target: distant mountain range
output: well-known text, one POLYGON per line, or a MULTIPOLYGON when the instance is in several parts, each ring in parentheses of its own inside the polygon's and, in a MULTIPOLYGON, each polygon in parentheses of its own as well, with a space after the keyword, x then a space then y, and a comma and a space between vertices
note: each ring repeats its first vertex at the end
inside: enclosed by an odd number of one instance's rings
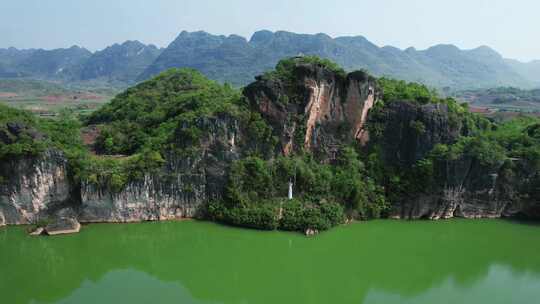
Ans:
POLYGON ((379 47, 361 36, 332 38, 325 34, 308 35, 282 31, 272 32, 263 30, 255 33, 248 42, 244 37, 233 35, 228 36, 214 35, 204 32, 182 32, 165 50, 133 40, 114 45, 94 53, 76 46, 67 49, 45 50, 34 50, 0 49, 0 78, 34 78, 67 82, 101 82, 123 85, 129 85, 149 78, 167 69, 175 67, 189 67, 197 69, 213 79, 239 86, 251 82, 255 76, 273 68, 280 59, 301 54, 318 56, 334 60, 347 70, 364 69, 377 76, 386 76, 403 80, 420 82, 439 88, 467 89, 511 86, 523 88, 540 87, 540 61, 526 63, 504 58, 497 52, 485 46, 470 50, 462 50, 452 45, 438 45, 425 50, 410 48, 403 50, 391 46, 379 47))
POLYGON ((71 83, 76 82, 80 83, 97 82, 107 83, 121 86, 132 84, 154 61, 160 54, 162 50, 153 45, 146 45, 138 41, 127 41, 122 44, 115 44, 104 49, 93 53, 83 48, 76 46, 66 49, 43 50, 39 49, 19 50, 14 48, 0 49, 0 78, 26 78, 66 82, 71 83))

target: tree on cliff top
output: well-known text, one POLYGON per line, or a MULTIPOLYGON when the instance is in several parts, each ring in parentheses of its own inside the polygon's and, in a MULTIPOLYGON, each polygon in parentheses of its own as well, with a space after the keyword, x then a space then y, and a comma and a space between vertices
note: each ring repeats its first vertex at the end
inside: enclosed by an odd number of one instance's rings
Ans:
POLYGON ((339 76, 344 78, 347 74, 343 68, 342 68, 336 63, 328 59, 324 59, 316 56, 299 56, 287 58, 280 60, 273 71, 266 72, 261 78, 268 79, 279 79, 290 83, 295 80, 294 77, 295 77, 294 72, 295 68, 300 65, 310 65, 319 66, 325 69, 334 73, 339 76))

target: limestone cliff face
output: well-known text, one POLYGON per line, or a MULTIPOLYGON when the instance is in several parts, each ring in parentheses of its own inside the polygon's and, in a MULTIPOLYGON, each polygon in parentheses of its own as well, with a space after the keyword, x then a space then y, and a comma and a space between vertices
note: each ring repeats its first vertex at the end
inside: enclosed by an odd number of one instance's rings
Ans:
MULTIPOLYGON (((232 161, 238 158, 242 137, 237 121, 228 115, 223 115, 217 118, 198 121, 198 128, 206 131, 204 136, 200 141, 200 149, 189 155, 170 154, 167 159, 166 164, 159 173, 144 176, 143 180, 130 182, 122 189, 112 189, 108 186, 100 186, 83 182, 81 186, 81 203, 79 217, 80 222, 130 222, 168 220, 194 217, 202 205, 210 200, 221 198, 226 181, 227 168, 232 161)), ((178 144, 192 145, 191 141, 178 144)))
MULTIPOLYGON (((428 193, 413 194, 395 203, 389 217, 408 219, 446 219, 455 217, 470 218, 493 218, 517 216, 538 217, 538 203, 526 193, 539 172, 529 172, 525 163, 520 160, 510 160, 492 165, 485 165, 467 154, 458 159, 450 161, 439 161, 434 163, 434 179, 437 184, 434 189, 426 189, 428 193)), ((386 104, 383 111, 370 118, 370 126, 377 130, 376 124, 382 130, 374 144, 380 145, 385 163, 396 168, 410 168, 418 161, 426 157, 436 144, 454 144, 460 135, 467 135, 468 131, 467 127, 451 117, 446 105, 436 104, 420 105, 402 101, 386 104)))
MULTIPOLYGON (((405 199, 394 206, 391 217, 395 218, 416 219, 426 218, 435 220, 440 219, 447 219, 456 217, 467 218, 496 218, 516 215, 524 211, 524 206, 519 205, 515 198, 508 196, 501 187, 504 177, 499 178, 498 173, 500 168, 494 167, 484 167, 478 166, 470 159, 463 159, 447 164, 439 164, 438 171, 443 167, 447 170, 446 177, 441 177, 439 189, 430 194, 420 194, 415 197, 405 199)), ((514 185, 506 184, 505 186, 513 187, 514 185)))
POLYGON ((81 209, 78 221, 85 222, 129 222, 148 221, 169 220, 194 217, 197 209, 206 199, 205 184, 203 180, 205 176, 191 176, 187 175, 178 175, 173 178, 166 180, 153 176, 146 176, 143 181, 131 182, 119 192, 109 189, 90 184, 83 184, 81 191, 81 209))
POLYGON ((417 197, 406 200, 395 206, 390 217, 396 218, 413 219, 425 218, 437 220, 457 217, 466 218, 486 218, 517 217, 540 218, 540 205, 537 200, 527 195, 525 189, 535 177, 521 168, 524 164, 513 164, 514 169, 510 172, 506 165, 487 167, 480 166, 470 159, 462 159, 445 165, 453 172, 442 182, 446 183, 439 191, 429 195, 422 194, 417 197))
MULTIPOLYGON (((67 208, 69 215, 81 222, 130 222, 168 220, 195 217, 206 202, 222 199, 230 163, 246 155, 253 145, 249 138, 249 134, 233 114, 221 114, 216 117, 197 119, 196 129, 201 131, 199 139, 183 135, 191 126, 178 126, 175 137, 177 150, 165 155, 165 165, 156 172, 148 172, 142 179, 132 181, 117 190, 109 185, 70 180, 66 158, 59 152, 50 149, 40 156, 6 160, 0 163, 0 225, 34 223, 43 216, 57 215, 67 208)), ((260 114, 272 129, 273 135, 279 139, 277 147, 268 147, 268 159, 279 154, 289 155, 300 151, 311 152, 322 162, 331 162, 338 154, 340 146, 359 142, 368 150, 376 144, 386 165, 396 168, 410 168, 429 153, 438 144, 453 144, 460 136, 468 134, 467 126, 454 118, 445 104, 420 105, 403 101, 386 103, 381 111, 375 109, 381 94, 374 79, 361 71, 343 75, 314 64, 297 64, 293 70, 290 79, 262 77, 244 89, 245 98, 252 110, 260 114)), ((457 217, 474 218, 493 218, 505 216, 526 216, 540 218, 539 189, 540 173, 527 169, 532 167, 520 160, 510 160, 496 165, 483 165, 472 157, 464 156, 459 159, 434 163, 435 188, 394 201, 389 217, 408 219, 437 219, 457 217)))
MULTIPOLYGON (((202 205, 211 200, 221 198, 226 184, 226 177, 230 163, 241 156, 251 143, 247 142, 239 122, 230 115, 224 114, 214 119, 202 119, 197 122, 197 128, 203 131, 203 136, 197 144, 201 148, 188 155, 173 153, 167 156, 166 164, 160 172, 146 175, 142 180, 131 182, 121 189, 112 189, 106 185, 99 185, 83 182, 80 186, 80 204, 77 208, 80 222, 127 222, 165 220, 194 217, 202 205)), ((343 77, 316 65, 298 65, 295 70, 295 83, 291 85, 278 80, 272 81, 259 80, 247 88, 244 93, 252 108, 261 113, 263 117, 274 129, 274 133, 281 141, 275 152, 287 154, 300 149, 317 153, 330 160, 337 151, 337 146, 344 142, 368 139, 368 134, 364 127, 369 110, 374 104, 378 97, 375 80, 362 72, 353 73, 343 77)), ((189 148, 195 144, 181 136, 182 126, 178 128, 177 146, 189 148)))
POLYGON ((410 102, 402 101, 396 101, 385 105, 384 110, 379 112, 376 117, 370 117, 369 124, 372 124, 373 129, 379 129, 375 126, 380 126, 382 130, 377 143, 381 146, 381 150, 386 163, 396 166, 404 166, 408 167, 413 165, 419 160, 425 157, 433 149, 436 144, 450 144, 455 142, 461 134, 465 135, 467 131, 459 122, 452 122, 449 116, 449 111, 447 105, 441 104, 436 104, 418 105, 410 102))
POLYGON ((299 64, 294 70, 294 81, 290 83, 280 79, 266 79, 261 77, 245 89, 244 93, 254 110, 259 111, 273 128, 275 134, 280 140, 280 150, 283 154, 288 155, 301 149, 331 158, 335 155, 337 146, 346 142, 352 142, 356 140, 367 141, 369 136, 365 127, 369 110, 378 98, 379 94, 374 79, 362 72, 356 72, 343 76, 316 65, 305 65, 299 64))
POLYGON ((40 157, 27 157, 15 159, 11 159, 0 163, 0 171, 3 181, 0 185, 0 223, 11 224, 25 224, 32 223, 38 220, 41 215, 48 210, 51 210, 69 200, 71 190, 67 172, 67 161, 62 153, 52 150, 44 152, 40 157))

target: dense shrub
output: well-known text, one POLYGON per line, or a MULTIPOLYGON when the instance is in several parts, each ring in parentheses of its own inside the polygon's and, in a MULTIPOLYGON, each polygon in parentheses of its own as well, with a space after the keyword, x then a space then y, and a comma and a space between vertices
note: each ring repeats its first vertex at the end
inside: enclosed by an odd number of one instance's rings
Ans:
POLYGON ((277 229, 279 225, 278 212, 278 206, 267 203, 252 204, 241 206, 236 206, 232 207, 220 201, 209 202, 207 213, 210 219, 238 226, 267 230, 273 230, 277 229))
POLYGON ((314 159, 311 154, 289 157, 280 157, 267 161, 257 157, 248 157, 233 163, 230 170, 225 201, 208 209, 213 217, 237 225, 244 222, 251 227, 256 220, 247 220, 246 216, 253 215, 246 210, 257 209, 261 206, 279 206, 282 210, 282 218, 279 224, 279 228, 285 230, 301 231, 310 228, 325 230, 343 222, 345 216, 359 218, 371 218, 383 216, 388 208, 382 188, 375 184, 374 180, 368 177, 357 152, 352 147, 344 147, 341 152, 335 164, 322 164, 314 159), (294 201, 285 200, 288 190, 289 181, 293 183, 294 201), (238 216, 242 218, 232 220, 231 216, 238 216))
POLYGON ((35 118, 30 112, 14 109, 0 104, 0 159, 11 157, 15 157, 38 154, 44 151, 47 145, 41 133, 38 119, 35 118), (17 132, 13 133, 8 126, 8 124, 17 127, 17 132))
POLYGON ((273 230, 278 229, 290 231, 298 231, 303 232, 309 228, 323 231, 343 223, 345 218, 343 209, 340 204, 327 202, 314 203, 310 203, 300 200, 293 200, 280 199, 276 200, 260 202, 254 202, 240 206, 231 206, 224 202, 213 202, 209 203, 207 211, 210 219, 233 225, 268 230, 273 230))
POLYGON ((438 99, 438 95, 434 90, 430 90, 427 86, 417 83, 410 83, 400 80, 391 79, 382 77, 378 81, 378 83, 383 92, 383 99, 385 102, 399 100, 416 102, 422 104, 428 104, 434 100, 438 99))
POLYGON ((317 57, 319 56, 301 56, 297 57, 292 57, 280 60, 276 66, 275 70, 267 72, 263 75, 263 79, 278 79, 287 83, 292 83, 295 81, 295 77, 294 73, 295 69, 298 65, 302 65, 309 64, 319 66, 324 68, 335 73, 339 77, 345 78, 347 73, 336 63, 328 59, 317 57))
POLYGON ((345 217, 343 207, 339 204, 335 203, 323 202, 315 204, 305 202, 298 200, 293 200, 289 201, 284 201, 282 205, 282 217, 279 228, 283 230, 296 231, 304 231, 309 228, 320 230, 327 230, 344 222, 345 217))

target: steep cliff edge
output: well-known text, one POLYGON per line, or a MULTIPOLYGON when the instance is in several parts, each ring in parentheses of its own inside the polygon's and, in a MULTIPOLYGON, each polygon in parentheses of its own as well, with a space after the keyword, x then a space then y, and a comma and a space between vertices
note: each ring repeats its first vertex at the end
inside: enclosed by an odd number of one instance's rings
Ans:
POLYGON ((335 71, 322 64, 305 63, 303 58, 296 58, 289 63, 293 67, 287 67, 289 75, 269 74, 258 77, 256 82, 251 84, 244 89, 244 94, 255 111, 259 112, 272 128, 279 139, 279 150, 286 156, 302 151, 314 153, 327 159, 335 158, 340 146, 358 141, 367 142, 369 138, 365 125, 368 112, 380 96, 376 83, 376 79, 365 73, 360 71, 352 73, 346 75, 343 71, 335 71))
POLYGON ((68 172, 68 161, 62 152, 50 146, 50 138, 39 127, 39 123, 33 115, 27 112, 0 106, 0 224, 24 224, 35 223, 69 202, 71 197, 71 183, 68 172))
POLYGON ((458 113, 447 104, 443 103, 431 104, 420 104, 404 101, 394 101, 381 106, 370 118, 370 126, 377 135, 370 144, 380 152, 381 161, 385 164, 387 171, 386 185, 393 202, 389 216, 393 218, 416 219, 446 219, 455 217, 472 218, 493 218, 519 216, 538 217, 538 201, 531 197, 530 192, 536 192, 534 184, 538 182, 538 168, 528 156, 512 157, 513 150, 507 151, 492 138, 496 135, 496 126, 490 126, 489 122, 464 113, 458 113), (490 127, 495 129, 484 134, 490 127))
MULTIPOLYGON (((83 181, 81 189, 81 203, 79 219, 83 222, 128 222, 169 220, 195 217, 204 204, 211 200, 221 198, 226 181, 226 171, 229 164, 234 160, 239 158, 238 143, 241 139, 238 122, 233 118, 227 115, 220 115, 211 119, 199 119, 196 123, 199 129, 206 131, 200 140, 196 153, 185 155, 169 154, 160 170, 150 174, 145 171, 141 178, 128 182, 119 189, 115 189, 106 183, 99 184, 83 181)), ((184 140, 182 137, 175 140, 184 140)))
POLYGON ((0 164, 0 171, 3 181, 0 185, 0 214, 6 224, 28 224, 37 222, 40 218, 45 216, 52 210, 60 206, 70 200, 71 186, 68 176, 67 169, 67 161, 61 152, 53 150, 48 150, 38 156, 32 157, 13 158, 8 161, 2 161, 0 164))
POLYGON ((247 227, 315 232, 338 225, 348 219, 392 218, 417 219, 524 217, 540 218, 540 121, 530 118, 501 123, 476 116, 454 100, 441 98, 424 86, 385 79, 376 79, 361 71, 347 74, 332 62, 312 57, 296 57, 281 61, 275 70, 260 76, 241 93, 229 86, 210 81, 194 70, 171 70, 126 91, 82 121, 98 133, 89 150, 80 139, 80 122, 67 120, 38 121, 20 111, 0 109, 0 224, 34 224, 47 219, 42 225, 53 234, 79 230, 78 222, 137 222, 202 217, 247 227))

